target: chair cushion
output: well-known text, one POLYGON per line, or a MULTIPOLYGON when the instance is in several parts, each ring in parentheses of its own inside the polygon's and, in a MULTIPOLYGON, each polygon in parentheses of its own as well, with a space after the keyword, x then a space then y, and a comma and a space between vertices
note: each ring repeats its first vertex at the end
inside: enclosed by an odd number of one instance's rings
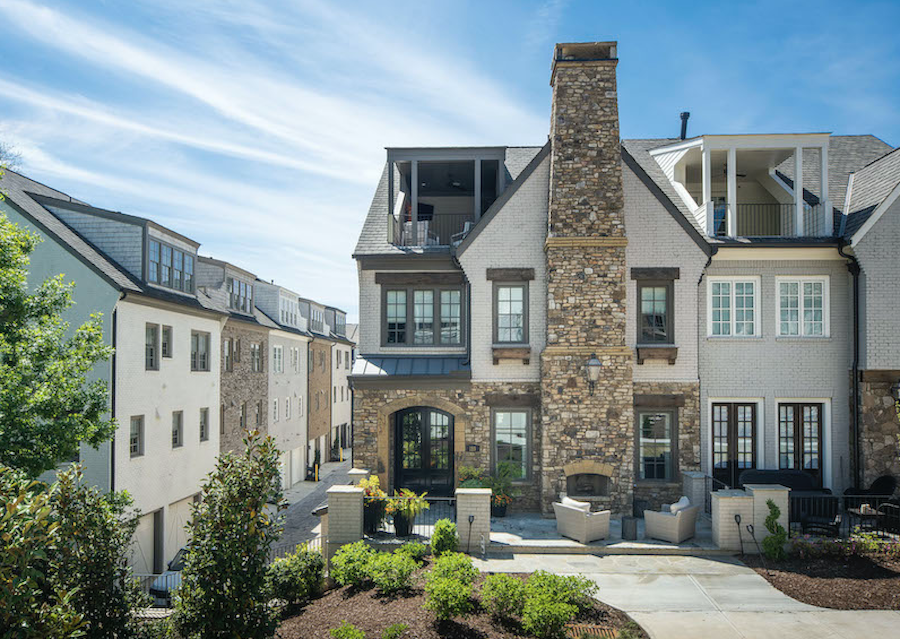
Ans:
POLYGON ((673 503, 670 507, 670 511, 672 514, 676 514, 680 511, 690 506, 690 500, 686 496, 682 496, 677 502, 673 503))
POLYGON ((590 512, 590 503, 588 502, 577 501, 566 496, 562 497, 562 504, 570 507, 577 508, 586 512, 590 512))

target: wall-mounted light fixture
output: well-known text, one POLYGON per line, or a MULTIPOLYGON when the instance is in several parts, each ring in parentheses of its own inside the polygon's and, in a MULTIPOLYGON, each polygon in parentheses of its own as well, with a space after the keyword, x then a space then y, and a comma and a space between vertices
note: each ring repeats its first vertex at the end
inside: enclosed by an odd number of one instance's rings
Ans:
POLYGON ((596 355, 592 353, 590 358, 586 364, 586 373, 590 395, 594 395, 594 387, 599 378, 602 363, 597 359, 596 355))

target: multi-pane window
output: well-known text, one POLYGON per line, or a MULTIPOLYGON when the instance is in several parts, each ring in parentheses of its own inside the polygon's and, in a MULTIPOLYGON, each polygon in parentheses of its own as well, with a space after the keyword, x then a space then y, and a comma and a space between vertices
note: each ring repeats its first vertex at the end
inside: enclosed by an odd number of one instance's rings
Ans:
POLYGON ((258 343, 250 343, 251 367, 252 372, 262 372, 261 345, 258 343))
POLYGON ((285 419, 290 421, 291 417, 291 410, 292 404, 290 400, 290 398, 285 398, 284 404, 285 410, 285 419))
POLYGON ((135 457, 142 456, 144 451, 144 416, 132 416, 130 422, 130 430, 129 443, 130 457, 135 457))
POLYGON ((240 279, 230 277, 226 279, 226 289, 229 295, 229 307, 247 313, 251 313, 253 308, 252 295, 252 285, 240 279))
POLYGON ((779 468, 788 469, 803 470, 819 480, 821 474, 822 460, 823 405, 819 403, 780 403, 779 408, 779 468))
POLYGON ((283 346, 273 346, 273 367, 274 373, 284 373, 283 350, 283 346))
POLYGON ((828 280, 824 278, 804 279, 778 279, 778 336, 824 337, 828 334, 826 306, 828 280))
POLYGON ((386 292, 386 311, 387 333, 386 342, 389 344, 402 344, 406 343, 407 311, 406 290, 394 290, 386 292))
POLYGON ((199 437, 200 441, 207 441, 209 438, 209 408, 201 408, 199 414, 199 437))
POLYGON ((161 356, 164 358, 171 358, 173 355, 173 328, 170 326, 163 326, 161 333, 161 356))
POLYGON ((351 359, 351 353, 349 350, 346 354, 345 361, 345 370, 349 370, 350 369, 351 359))
POLYGON ((155 324, 146 324, 145 331, 145 369, 153 371, 159 370, 159 326, 155 324))
POLYGON ((248 414, 247 403, 243 402, 240 406, 239 419, 239 425, 241 430, 248 428, 248 414))
POLYGON ((209 356, 210 350, 210 334, 205 332, 191 331, 191 371, 210 371, 210 360, 209 356))
POLYGON ((177 448, 183 445, 183 411, 176 411, 172 413, 172 425, 171 440, 172 448, 177 448))
POLYGON ((440 319, 441 323, 440 330, 441 331, 440 340, 442 344, 459 344, 461 341, 461 291, 457 290, 443 290, 440 292, 441 300, 440 304, 441 314, 440 319))
POLYGON ((157 240, 150 240, 148 244, 148 281, 170 288, 186 292, 192 292, 194 283, 194 256, 157 240))
POLYGON ((256 425, 261 426, 263 422, 263 417, 265 409, 263 401, 257 401, 256 414, 256 425))
POLYGON ((434 291, 430 290, 415 290, 413 293, 413 314, 414 330, 413 343, 418 345, 434 343, 434 291))
POLYGON ((274 399, 273 400, 273 422, 277 422, 279 419, 279 406, 278 399, 276 398, 274 399))
POLYGON ((342 357, 342 352, 340 349, 336 349, 336 369, 340 369, 341 365, 342 357))
POLYGON ((710 279, 710 336, 728 336, 751 337, 757 335, 757 302, 758 280, 732 280, 710 279))
POLYGON ((639 411, 637 416, 638 428, 638 479, 660 480, 671 481, 674 477, 673 447, 674 437, 674 414, 669 411, 639 411))
POLYGON ((495 301, 495 343, 525 343, 527 339, 526 314, 526 284, 496 284, 494 289, 495 301))
POLYGON ((502 464, 507 465, 511 472, 509 476, 513 479, 523 479, 528 476, 530 464, 530 415, 529 410, 496 410, 493 414, 494 448, 493 455, 495 469, 502 464))
POLYGON ((674 337, 672 328, 672 282, 662 282, 640 281, 638 285, 638 293, 640 308, 638 341, 642 344, 674 344, 674 337))
POLYGON ((224 370, 230 373, 233 369, 233 361, 232 342, 230 338, 226 338, 222 340, 223 354, 222 352, 224 370))

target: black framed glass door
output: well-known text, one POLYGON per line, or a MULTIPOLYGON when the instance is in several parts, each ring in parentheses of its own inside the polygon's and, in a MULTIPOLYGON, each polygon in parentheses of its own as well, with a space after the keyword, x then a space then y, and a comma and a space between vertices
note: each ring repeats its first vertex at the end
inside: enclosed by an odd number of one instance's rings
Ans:
POLYGON ((756 451, 756 403, 713 403, 712 410, 713 478, 733 488, 737 488, 740 475, 744 470, 757 468, 756 451))
POLYGON ((453 487, 453 416, 443 411, 426 407, 417 407, 404 410, 395 414, 395 458, 396 462, 395 483, 396 489, 405 488, 419 492, 427 492, 433 495, 451 495, 453 487))
POLYGON ((802 470, 813 477, 817 485, 822 486, 821 470, 823 462, 822 447, 823 430, 822 403, 780 403, 779 408, 779 468, 802 470))

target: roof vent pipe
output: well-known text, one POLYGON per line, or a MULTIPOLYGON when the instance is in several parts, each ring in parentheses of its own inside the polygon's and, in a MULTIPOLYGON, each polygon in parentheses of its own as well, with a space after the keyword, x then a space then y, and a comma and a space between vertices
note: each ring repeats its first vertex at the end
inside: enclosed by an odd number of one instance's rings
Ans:
POLYGON ((687 128, 688 120, 690 116, 690 112, 680 112, 681 123, 681 127, 680 140, 686 140, 687 128))

